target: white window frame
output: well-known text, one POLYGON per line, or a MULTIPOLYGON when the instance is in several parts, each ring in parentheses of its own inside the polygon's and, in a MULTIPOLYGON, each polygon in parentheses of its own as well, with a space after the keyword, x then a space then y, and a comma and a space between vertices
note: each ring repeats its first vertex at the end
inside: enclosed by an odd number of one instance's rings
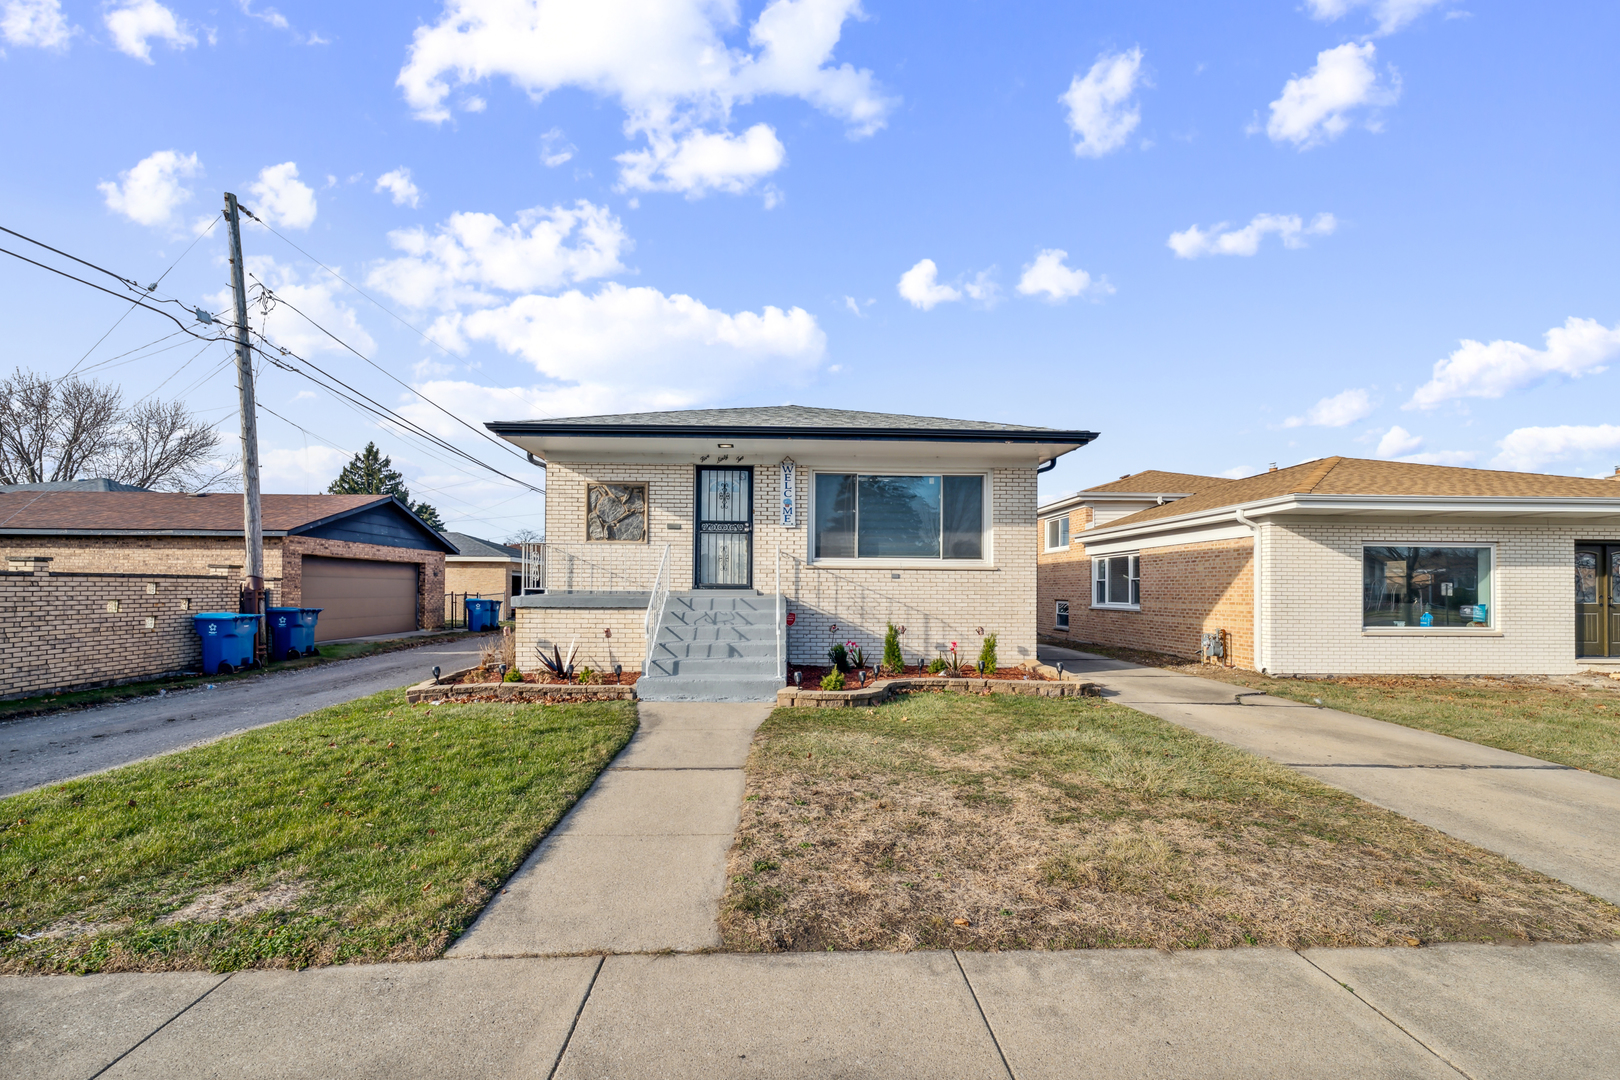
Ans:
POLYGON ((1043 551, 1047 553, 1067 551, 1071 542, 1071 528, 1069 515, 1065 514, 1045 519, 1043 523, 1043 551), (1060 542, 1054 546, 1051 542, 1051 534, 1055 525, 1060 537, 1060 542))
POLYGON ((1459 548, 1488 549, 1491 554, 1490 598, 1487 602, 1488 624, 1482 627, 1413 626, 1399 627, 1365 625, 1365 606, 1359 609, 1360 632, 1364 636, 1420 636, 1433 635, 1456 636, 1502 636, 1500 617, 1498 577, 1500 570, 1497 541, 1470 541, 1396 539, 1392 540, 1362 540, 1361 545, 1363 556, 1357 572, 1364 575, 1366 549, 1373 547, 1416 548, 1459 548))
POLYGON ((995 492, 991 470, 985 469, 946 469, 902 468, 852 464, 846 467, 830 466, 810 469, 806 501, 808 509, 805 532, 805 559, 807 564, 827 568, 902 569, 995 569, 992 525, 995 492), (816 504, 817 476, 823 473, 837 475, 896 476, 979 476, 984 486, 980 524, 982 557, 978 559, 913 558, 893 557, 871 558, 817 558, 815 554, 816 504))
POLYGON ((1056 600, 1054 610, 1054 628, 1058 630, 1069 630, 1071 626, 1070 602, 1066 600, 1056 600))
POLYGON ((1133 551, 1094 556, 1091 561, 1092 567, 1090 582, 1090 605, 1093 609, 1140 611, 1140 553, 1133 551), (1107 564, 1110 559, 1128 558, 1127 577, 1127 599, 1123 602, 1108 600, 1101 602, 1097 601, 1097 587, 1099 583, 1106 585, 1108 579, 1107 564), (1136 598, 1134 602, 1129 599, 1132 592, 1136 598))

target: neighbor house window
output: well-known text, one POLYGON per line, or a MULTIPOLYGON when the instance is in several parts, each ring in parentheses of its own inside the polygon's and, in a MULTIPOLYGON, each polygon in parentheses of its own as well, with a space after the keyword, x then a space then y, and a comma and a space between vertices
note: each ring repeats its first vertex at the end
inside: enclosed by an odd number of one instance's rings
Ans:
POLYGON ((985 478, 981 475, 880 475, 817 473, 814 479, 814 559, 862 558, 867 559, 979 560, 984 557, 985 478))
POLYGON ((1363 628, 1490 628, 1493 624, 1494 606, 1492 596, 1493 549, 1488 546, 1422 547, 1418 546, 1364 545, 1363 600, 1363 628))
POLYGON ((1120 607, 1136 608, 1140 605, 1139 556, 1135 554, 1100 557, 1093 560, 1093 606, 1120 607))
POLYGON ((1055 618, 1054 625, 1057 630, 1068 630, 1070 626, 1069 600, 1057 600, 1055 604, 1055 618))
POLYGON ((1066 550, 1070 542, 1070 519, 1066 516, 1047 519, 1045 523, 1045 550, 1050 551, 1066 550))

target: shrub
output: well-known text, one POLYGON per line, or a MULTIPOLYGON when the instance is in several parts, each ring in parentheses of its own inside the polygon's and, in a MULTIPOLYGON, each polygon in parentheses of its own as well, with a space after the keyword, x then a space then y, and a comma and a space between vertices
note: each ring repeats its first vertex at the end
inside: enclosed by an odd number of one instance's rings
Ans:
POLYGON ((579 669, 577 676, 577 680, 580 685, 588 685, 594 683, 598 677, 598 673, 587 666, 579 669))
POLYGON ((502 681, 509 683, 517 683, 523 681, 523 675, 516 666, 512 666, 507 669, 502 681))
POLYGON ((845 689, 845 679, 842 671, 835 669, 823 677, 820 684, 822 690, 833 691, 839 691, 845 689))
POLYGON ((898 630, 893 623, 889 623, 885 634, 882 667, 896 674, 900 674, 904 668, 904 658, 900 647, 898 630))
POLYGON ((984 635, 978 660, 981 673, 988 676, 994 674, 997 669, 997 635, 992 633, 984 635))
POLYGON ((840 675, 851 670, 850 658, 844 644, 836 643, 829 648, 827 655, 832 666, 840 675))
POLYGON ((856 642, 852 641, 846 643, 847 653, 850 663, 851 669, 860 669, 866 666, 863 649, 856 642))
POLYGON ((945 660, 939 656, 928 662, 927 669, 930 674, 937 675, 944 671, 947 665, 945 660))

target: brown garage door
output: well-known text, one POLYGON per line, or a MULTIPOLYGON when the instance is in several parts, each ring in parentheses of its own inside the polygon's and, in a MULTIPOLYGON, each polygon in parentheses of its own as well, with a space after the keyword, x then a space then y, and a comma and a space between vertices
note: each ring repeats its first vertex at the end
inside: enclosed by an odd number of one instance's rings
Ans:
POLYGON ((323 608, 317 622, 315 640, 319 641, 413 631, 417 628, 418 564, 307 556, 302 559, 302 606, 323 608))

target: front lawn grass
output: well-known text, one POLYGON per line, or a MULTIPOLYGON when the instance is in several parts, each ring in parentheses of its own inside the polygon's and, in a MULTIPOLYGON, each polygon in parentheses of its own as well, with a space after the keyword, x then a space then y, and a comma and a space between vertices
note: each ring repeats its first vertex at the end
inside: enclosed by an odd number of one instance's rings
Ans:
POLYGON ((747 792, 720 919, 725 944, 736 950, 929 949, 1406 945, 1442 941, 1578 941, 1620 938, 1620 908, 1251 754, 1102 699, 915 693, 873 709, 779 709, 761 726, 747 765, 747 792))
MULTIPOLYGON (((1265 691, 1272 695, 1361 715, 1620 778, 1620 681, 1598 676, 1554 677, 1522 676, 1498 677, 1478 676, 1458 677, 1373 675, 1308 678, 1273 678, 1250 671, 1198 664, 1163 655, 1107 649, 1109 655, 1265 691)), ((1082 650, 1104 652, 1096 646, 1082 645, 1082 650)))
POLYGON ((205 746, 0 800, 0 972, 13 973, 245 968, 433 958, 443 951, 629 739, 637 724, 634 703, 409 705, 396 689, 205 746))

